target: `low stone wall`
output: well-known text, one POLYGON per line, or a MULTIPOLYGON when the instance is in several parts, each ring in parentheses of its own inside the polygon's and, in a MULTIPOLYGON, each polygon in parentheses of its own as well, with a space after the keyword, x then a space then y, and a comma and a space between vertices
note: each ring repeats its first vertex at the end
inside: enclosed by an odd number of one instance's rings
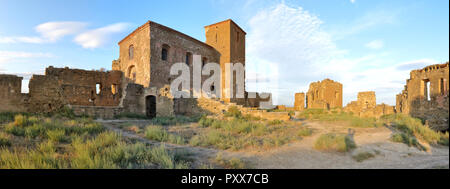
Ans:
POLYGON ((69 108, 73 109, 74 113, 79 116, 85 115, 92 116, 97 118, 112 119, 117 115, 118 115, 124 112, 124 109, 119 107, 101 106, 86 106, 72 105, 68 105, 69 108))

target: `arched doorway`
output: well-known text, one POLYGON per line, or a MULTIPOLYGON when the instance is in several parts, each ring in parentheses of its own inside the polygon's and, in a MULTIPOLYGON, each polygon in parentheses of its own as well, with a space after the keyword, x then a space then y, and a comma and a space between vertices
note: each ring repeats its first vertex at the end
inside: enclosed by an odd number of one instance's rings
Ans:
POLYGON ((156 97, 152 95, 148 96, 146 96, 146 116, 150 118, 152 118, 156 117, 156 97))

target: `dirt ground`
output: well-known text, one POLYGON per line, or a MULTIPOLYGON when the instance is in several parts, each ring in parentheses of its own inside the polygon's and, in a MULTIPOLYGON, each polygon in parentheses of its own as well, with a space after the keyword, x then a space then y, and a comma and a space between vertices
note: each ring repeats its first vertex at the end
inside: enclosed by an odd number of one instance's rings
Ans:
MULTIPOLYGON (((449 148, 446 146, 427 146, 429 151, 422 151, 414 147, 410 147, 405 144, 399 143, 395 143, 389 140, 392 133, 390 129, 385 127, 373 128, 350 128, 343 125, 327 123, 305 121, 303 124, 305 124, 314 131, 312 136, 306 137, 300 141, 288 144, 281 147, 268 150, 258 150, 226 151, 209 148, 197 147, 182 145, 165 144, 168 149, 180 150, 186 152, 192 158, 193 168, 199 168, 201 165, 212 164, 218 152, 222 154, 224 158, 228 158, 237 157, 247 163, 250 168, 263 169, 357 169, 361 168, 368 169, 426 169, 430 168, 445 169, 449 169, 449 148), (357 146, 357 148, 346 153, 332 152, 324 152, 318 151, 313 148, 315 140, 321 135, 326 133, 345 133, 351 135, 357 146), (363 152, 369 152, 375 155, 374 157, 358 162, 352 157, 363 152)), ((97 120, 109 129, 121 133, 125 137, 145 143, 160 145, 160 142, 148 140, 134 133, 121 128, 125 124, 131 124, 141 126, 147 126, 148 120, 97 120)))

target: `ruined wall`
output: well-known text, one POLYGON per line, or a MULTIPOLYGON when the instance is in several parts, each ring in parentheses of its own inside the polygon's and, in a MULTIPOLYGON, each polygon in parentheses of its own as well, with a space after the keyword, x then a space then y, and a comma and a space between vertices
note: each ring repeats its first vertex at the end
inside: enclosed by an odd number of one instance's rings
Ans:
POLYGON ((357 101, 353 101, 348 104, 347 105, 347 106, 343 108, 344 112, 350 112, 357 116, 364 117, 381 117, 381 116, 395 113, 395 107, 384 104, 385 103, 378 105, 376 103, 376 95, 374 91, 368 91, 366 92, 359 92, 357 97, 357 101))
POLYGON ((305 109, 305 93, 295 93, 294 109, 297 111, 301 111, 305 109))
POLYGON ((407 82, 402 93, 396 96, 396 102, 397 112, 411 115, 411 116, 419 118, 426 121, 430 127, 436 130, 448 130, 449 126, 449 64, 448 62, 444 64, 431 65, 419 70, 414 70, 410 72, 410 77, 407 82))
POLYGON ((0 111, 18 111, 41 112, 51 112, 59 109, 67 105, 92 106, 118 106, 122 95, 122 72, 118 71, 103 72, 101 71, 89 71, 77 69, 61 68, 54 68, 50 66, 46 70, 44 75, 33 75, 29 83, 29 94, 21 94, 21 77, 13 76, 0 76, 0 84, 1 88, 0 92, 2 104, 0 111))
POLYGON ((307 93, 307 108, 319 108, 323 109, 336 108, 341 108, 342 106, 342 102, 343 86, 341 83, 328 79, 324 79, 326 80, 311 83, 309 89, 307 93))
POLYGON ((28 102, 28 98, 27 94, 23 94, 21 93, 22 77, 20 77, 13 75, 4 75, 0 74, 0 112, 5 112, 9 111, 14 112, 18 112, 27 111, 26 106, 27 100, 28 102))
MULTIPOLYGON (((228 89, 224 82, 231 82, 226 80, 225 75, 225 63, 241 63, 245 66, 245 39, 246 33, 235 23, 230 19, 224 21, 207 26, 205 26, 206 43, 211 46, 215 48, 221 54, 220 59, 220 64, 222 71, 222 99, 226 102, 235 102, 239 104, 245 104, 245 99, 231 98, 226 98, 225 94, 229 93, 228 91, 233 90, 232 96, 236 97, 237 88, 235 84, 236 82, 236 73, 233 73, 233 82, 228 89)), ((244 90, 245 88, 245 73, 244 75, 244 90)))

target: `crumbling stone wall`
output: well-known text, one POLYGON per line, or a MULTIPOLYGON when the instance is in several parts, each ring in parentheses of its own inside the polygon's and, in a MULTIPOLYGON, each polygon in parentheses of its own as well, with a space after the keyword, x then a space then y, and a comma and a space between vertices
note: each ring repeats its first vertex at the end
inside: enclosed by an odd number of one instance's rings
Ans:
POLYGON ((396 108, 397 112, 411 115, 411 116, 419 118, 423 120, 432 128, 436 130, 448 130, 449 126, 449 64, 448 62, 444 64, 431 65, 419 70, 414 70, 410 72, 410 77, 407 81, 404 90, 396 96, 396 108))
POLYGON ((355 115, 362 117, 381 117, 382 115, 386 115, 395 113, 395 108, 394 106, 390 106, 384 103, 379 105, 376 104, 376 96, 374 91, 368 91, 366 92, 359 92, 357 97, 357 101, 353 101, 349 103, 346 107, 343 108, 344 112, 350 112, 354 114, 355 115))
POLYGON ((307 108, 318 108, 323 109, 338 108, 342 108, 342 102, 343 86, 341 83, 328 79, 324 79, 326 80, 311 83, 308 91, 306 100, 307 102, 307 108))
POLYGON ((297 111, 301 111, 305 109, 305 93, 295 93, 294 109, 297 111))
POLYGON ((13 75, 4 75, 0 74, 0 112, 6 111, 21 112, 26 111, 26 104, 28 100, 28 98, 27 94, 23 94, 21 93, 22 77, 20 77, 13 75))
POLYGON ((30 80, 29 89, 29 110, 35 112, 50 112, 58 109, 66 105, 95 106, 118 106, 122 93, 121 89, 122 79, 122 73, 118 71, 105 72, 99 71, 90 71, 77 69, 61 68, 55 68, 50 66, 46 70, 45 75, 33 75, 30 80))

